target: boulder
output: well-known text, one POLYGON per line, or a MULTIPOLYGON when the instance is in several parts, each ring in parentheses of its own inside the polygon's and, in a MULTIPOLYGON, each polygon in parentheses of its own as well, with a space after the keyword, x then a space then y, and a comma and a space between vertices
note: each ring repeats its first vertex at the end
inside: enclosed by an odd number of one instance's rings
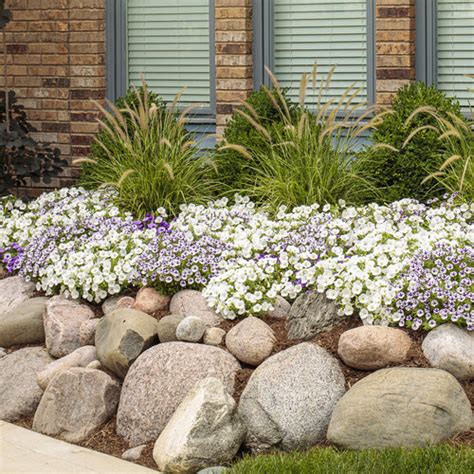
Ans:
POLYGON ((202 340, 205 331, 207 327, 205 322, 200 318, 192 316, 189 316, 180 321, 176 329, 176 337, 179 341, 190 342, 198 342, 202 340))
POLYGON ((223 344, 224 338, 226 334, 226 333, 223 329, 215 327, 210 327, 212 328, 207 328, 204 334, 203 340, 204 344, 215 346, 218 346, 223 344))
POLYGON ((139 290, 136 296, 135 301, 134 308, 138 310, 142 311, 148 314, 153 314, 159 312, 166 311, 169 306, 171 298, 170 296, 162 295, 156 290, 152 288, 144 287, 139 290))
POLYGON ((42 371, 38 373, 37 380, 38 385, 44 390, 46 390, 47 386, 56 375, 73 367, 87 367, 92 361, 96 360, 96 350, 94 346, 85 346, 77 349, 66 356, 56 360, 47 365, 42 371))
POLYGON ((0 279, 0 317, 7 313, 8 313, 20 304, 33 296, 35 290, 35 286, 32 282, 28 282, 22 277, 18 276, 14 276, 0 279))
POLYGON ((103 302, 102 306, 102 310, 104 315, 117 309, 122 308, 132 308, 135 303, 135 299, 131 296, 115 295, 108 298, 103 302))
POLYGON ((319 333, 330 329, 341 321, 342 317, 337 314, 337 308, 335 302, 328 299, 324 294, 313 292, 306 292, 298 297, 293 304, 288 315, 287 327, 288 329, 288 336, 290 340, 310 339, 319 333))
POLYGON ((156 319, 149 315, 135 309, 121 308, 113 311, 102 318, 96 328, 95 341, 97 352, 97 357, 101 364, 110 370, 119 377, 124 378, 131 364, 136 360, 139 355, 150 347, 158 342, 157 330, 158 326, 156 319))
POLYGON ((256 366, 263 362, 272 353, 276 340, 272 329, 262 320, 255 317, 247 317, 236 325, 227 333, 225 341, 227 349, 238 359, 243 362, 250 365, 256 366))
POLYGON ((46 304, 44 315, 44 325, 46 346, 50 354, 58 358, 63 357, 72 352, 81 346, 80 337, 80 328, 82 323, 87 320, 95 318, 95 314, 89 306, 81 303, 76 300, 67 299, 62 296, 53 296, 46 304))
POLYGON ((401 365, 407 360, 410 349, 412 345, 412 340, 403 330, 380 326, 362 326, 344 332, 340 337, 338 345, 338 353, 344 363, 350 367, 362 370, 374 370, 386 367, 390 365, 401 365))
POLYGON ((181 473, 195 472, 201 469, 212 466, 218 463, 230 463, 236 454, 242 443, 245 435, 245 429, 237 413, 237 405, 220 380, 215 378, 208 378, 200 381, 190 391, 181 403, 154 444, 153 457, 160 471, 166 472, 181 473))
POLYGON ((88 319, 90 320, 83 321, 79 329, 79 334, 80 342, 81 346, 95 345, 95 334, 97 326, 101 318, 88 319))
POLYGON ((215 377, 222 381, 229 393, 233 393, 235 376, 240 366, 233 356, 222 349, 205 345, 180 342, 170 342, 155 346, 143 353, 135 362, 130 369, 124 381, 117 417, 117 433, 122 436, 133 446, 156 440, 158 436, 163 430, 178 406, 198 381, 210 377, 215 377))
POLYGON ((223 474, 230 471, 229 470, 229 469, 223 466, 215 466, 200 470, 197 474, 223 474))
POLYGON ((256 452, 278 449, 287 451, 306 449, 325 439, 327 427, 334 407, 345 391, 345 380, 337 360, 317 344, 303 343, 280 352, 264 361, 253 373, 240 398, 239 413, 247 429, 246 445, 256 452))
POLYGON ((287 318, 291 308, 291 304, 281 296, 277 296, 276 300, 274 304, 274 309, 268 312, 266 316, 273 318, 282 319, 287 318))
POLYGON ((53 359, 46 350, 40 347, 29 347, 14 352, 0 359, 0 420, 12 422, 24 417, 33 415, 40 401, 43 392, 36 382, 37 374, 53 361, 53 359))
POLYGON ((109 375, 101 371, 75 367, 62 372, 54 378, 48 386, 42 398, 34 417, 33 430, 71 442, 76 443, 85 440, 115 413, 119 399, 120 385, 109 375))
POLYGON ((452 324, 444 324, 429 332, 422 344, 422 349, 431 366, 445 370, 454 375, 458 380, 469 380, 474 379, 474 331, 469 332, 459 327, 452 324))
POLYGON ((458 433, 470 429, 472 420, 471 405, 462 387, 452 375, 447 372, 436 369, 398 367, 376 371, 356 383, 337 404, 329 425, 327 437, 330 442, 348 449, 424 446, 437 443, 458 433))
POLYGON ((185 316, 195 316, 201 318, 210 328, 218 325, 222 322, 222 318, 209 307, 203 295, 199 291, 186 289, 188 290, 181 290, 172 297, 170 304, 170 312, 173 314, 177 314, 185 316))
POLYGON ((48 298, 44 297, 27 299, 6 313, 0 315, 0 345, 7 347, 14 345, 43 343, 45 339, 43 314, 48 298))
POLYGON ((179 324, 185 317, 182 315, 169 315, 160 319, 158 323, 157 330, 159 341, 162 343, 177 341, 176 331, 179 324))

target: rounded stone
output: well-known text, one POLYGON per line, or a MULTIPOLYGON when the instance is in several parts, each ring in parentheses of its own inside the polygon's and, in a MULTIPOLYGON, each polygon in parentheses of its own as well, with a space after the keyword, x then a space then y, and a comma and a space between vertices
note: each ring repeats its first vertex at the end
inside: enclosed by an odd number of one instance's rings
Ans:
POLYGON ((0 314, 0 345, 7 347, 14 345, 42 343, 45 341, 45 337, 43 315, 46 304, 49 298, 45 297, 38 297, 25 300, 5 314, 0 314))
POLYGON ((87 320, 82 323, 79 329, 79 333, 80 343, 82 346, 93 345, 95 344, 95 334, 97 326, 101 318, 95 318, 93 319, 87 320))
POLYGON ((29 347, 11 353, 0 359, 0 420, 12 422, 24 417, 33 415, 41 399, 43 392, 36 382, 38 373, 54 360, 43 347, 29 347))
POLYGON ((116 309, 123 308, 132 308, 135 302, 134 298, 130 296, 115 295, 108 298, 103 302, 102 306, 102 310, 104 315, 110 313, 116 309))
POLYGON ((102 318, 96 328, 95 341, 97 352, 97 357, 101 364, 108 369, 121 378, 124 377, 132 363, 136 360, 139 355, 150 347, 158 342, 158 338, 157 334, 158 324, 155 318, 138 310, 126 308, 121 308, 113 311, 102 318))
POLYGON ((159 320, 157 328, 157 331, 160 342, 163 343, 177 341, 176 331, 179 324, 185 317, 182 315, 177 315, 173 314, 164 317, 159 320))
POLYGON ((74 367, 86 367, 90 363, 96 359, 96 350, 94 346, 89 345, 78 348, 78 349, 62 358, 56 360, 47 365, 42 371, 38 373, 37 380, 38 385, 44 390, 46 390, 47 386, 56 375, 74 367))
POLYGON ((75 300, 68 299, 62 296, 53 296, 46 304, 44 315, 45 340, 48 351, 55 357, 63 357, 68 354, 81 347, 80 336, 80 328, 82 323, 87 320, 95 318, 95 314, 90 307, 75 300))
POLYGON ((445 370, 449 372, 459 380, 469 380, 474 379, 474 331, 469 332, 459 327, 452 324, 444 324, 428 333, 422 344, 422 349, 431 366, 445 370))
POLYGON ((437 369, 398 367, 378 370, 359 381, 340 399, 335 408, 328 429, 327 437, 330 442, 348 449, 382 448, 391 447, 421 447, 441 442, 460 432, 469 430, 472 422, 471 404, 459 382, 448 372, 437 369))
POLYGON ((178 406, 197 382, 208 377, 215 377, 222 381, 229 393, 233 393, 235 377, 240 365, 232 355, 222 349, 206 345, 181 342, 170 342, 155 346, 143 353, 135 362, 130 369, 124 381, 117 417, 117 433, 133 446, 156 440, 158 436, 163 430, 178 406))
POLYGON ((223 329, 215 327, 210 327, 212 328, 207 328, 204 334, 203 340, 204 344, 215 346, 219 346, 223 344, 226 333, 223 329))
POLYGON ((327 427, 334 407, 345 391, 345 380, 337 360, 320 346, 310 343, 302 343, 271 356, 254 371, 240 398, 239 413, 247 428, 246 445, 256 452, 278 449, 288 451, 306 449, 325 439, 327 427))
POLYGON ((344 363, 350 367, 362 370, 374 370, 386 367, 392 365, 400 365, 406 362, 412 343, 411 339, 403 330, 388 327, 378 326, 362 326, 344 332, 340 337, 338 345, 338 353, 344 363))
POLYGON ((109 375, 101 371, 84 368, 72 368, 61 373, 51 381, 42 398, 34 417, 33 430, 71 442, 80 442, 86 439, 93 433, 115 413, 119 399, 120 389, 120 384, 109 375))
POLYGON ((0 317, 9 312, 19 305, 33 296, 35 289, 34 283, 26 281, 22 276, 13 276, 1 279, 0 280, 0 317))
POLYGON ((176 336, 177 340, 187 342, 198 342, 202 340, 205 331, 207 327, 205 322, 200 318, 192 316, 189 316, 180 321, 176 329, 176 336))
POLYGON ((250 365, 256 366, 263 362, 272 353, 276 340, 272 329, 262 320, 255 317, 247 317, 236 325, 227 333, 225 341, 227 349, 238 359, 243 362, 250 365))
POLYGON ((170 312, 173 314, 177 314, 185 316, 195 316, 200 318, 210 327, 219 325, 222 321, 222 319, 214 310, 210 308, 200 291, 186 289, 188 290, 181 290, 172 297, 170 304, 170 312))
POLYGON ((139 290, 136 296, 135 301, 134 308, 138 310, 142 311, 148 314, 153 314, 157 312, 164 311, 168 309, 171 298, 170 296, 162 295, 156 290, 152 288, 144 287, 139 290))
POLYGON ((277 296, 276 300, 274 304, 274 309, 268 312, 267 316, 272 318, 283 319, 287 318, 291 308, 291 304, 281 296, 277 296))

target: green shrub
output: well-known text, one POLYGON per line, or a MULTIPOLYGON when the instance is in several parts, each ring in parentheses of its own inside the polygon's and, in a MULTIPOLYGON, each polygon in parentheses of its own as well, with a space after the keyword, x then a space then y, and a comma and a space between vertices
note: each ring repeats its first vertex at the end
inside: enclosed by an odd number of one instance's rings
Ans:
POLYGON ((213 178, 215 174, 211 161, 201 152, 192 135, 185 130, 186 112, 177 114, 178 95, 173 103, 168 107, 155 95, 151 95, 145 83, 142 88, 130 92, 124 100, 118 102, 119 107, 109 104, 110 110, 106 110, 99 105, 104 116, 104 120, 100 122, 102 127, 90 158, 76 161, 83 162, 81 183, 90 188, 98 188, 102 186, 114 186, 118 191, 117 204, 139 216, 163 207, 173 216, 177 213, 181 204, 193 202, 197 204, 205 202, 214 192, 215 186, 213 178))
POLYGON ((409 120, 413 113, 422 106, 435 109, 440 117, 445 119, 452 115, 464 121, 459 103, 446 97, 444 93, 437 90, 434 86, 428 87, 420 81, 401 88, 394 99, 391 113, 386 114, 380 124, 375 130, 372 137, 374 146, 369 146, 359 155, 358 168, 368 174, 374 186, 380 189, 383 200, 389 202, 404 198, 413 198, 424 200, 444 194, 443 188, 436 182, 423 181, 426 176, 436 171, 440 166, 447 151, 446 144, 438 139, 439 133, 432 128, 437 125, 437 120, 428 114, 417 114, 409 120))
MULTIPOLYGON (((267 139, 260 134, 248 120, 237 111, 235 111, 226 126, 223 137, 225 143, 237 144, 245 148, 252 155, 269 152, 270 145, 267 139)), ((274 102, 278 98, 276 92, 270 93, 264 85, 260 90, 252 92, 248 99, 243 103, 239 110, 249 113, 253 112, 259 117, 259 121, 268 129, 271 135, 275 135, 282 128, 284 124, 274 102)), ((233 149, 218 149, 215 155, 216 163, 219 175, 219 179, 229 193, 233 193, 239 185, 248 175, 251 170, 248 159, 239 152, 233 149)), ((296 106, 285 95, 285 91, 281 90, 290 113, 295 113, 296 106)))
POLYGON ((369 185, 362 175, 353 173, 352 165, 357 145, 364 131, 372 127, 373 119, 369 119, 369 109, 357 116, 359 110, 366 107, 364 102, 357 104, 358 91, 352 87, 347 89, 339 100, 325 100, 324 90, 329 89, 331 75, 318 83, 315 70, 310 76, 304 74, 300 86, 299 105, 290 107, 284 93, 273 76, 273 91, 263 90, 273 106, 273 120, 269 121, 266 116, 261 117, 248 103, 246 109, 236 111, 245 121, 254 138, 245 146, 238 142, 224 144, 220 149, 239 152, 244 158, 245 170, 234 183, 239 193, 249 196, 261 205, 275 209, 282 204, 291 207, 316 203, 336 204, 340 198, 352 203, 364 200, 371 192, 369 185), (310 80, 313 88, 322 92, 310 95, 318 97, 316 104, 306 107, 306 94, 310 80), (254 143, 262 144, 255 148, 254 143), (369 123, 363 124, 365 118, 369 123))

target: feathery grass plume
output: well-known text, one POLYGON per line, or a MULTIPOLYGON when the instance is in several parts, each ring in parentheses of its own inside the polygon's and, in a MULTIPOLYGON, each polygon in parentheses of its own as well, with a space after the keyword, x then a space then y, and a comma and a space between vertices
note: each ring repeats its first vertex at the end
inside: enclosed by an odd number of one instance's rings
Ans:
POLYGON ((182 92, 178 93, 169 108, 154 94, 148 88, 144 80, 141 87, 130 91, 126 100, 117 105, 109 104, 108 110, 99 106, 104 118, 100 122, 102 128, 96 138, 95 152, 88 162, 83 162, 81 182, 90 188, 97 188, 107 184, 118 188, 117 204, 140 217, 163 206, 172 215, 178 213, 180 204, 189 203, 203 203, 214 194, 217 189, 215 178, 215 170, 210 160, 199 147, 194 138, 185 128, 188 110, 180 111, 179 102, 182 92))
MULTIPOLYGON (((372 126, 373 110, 367 110, 364 101, 359 98, 360 90, 351 84, 338 98, 327 98, 335 68, 331 68, 327 77, 317 78, 317 67, 313 66, 311 75, 304 74, 299 84, 299 104, 292 108, 285 96, 285 92, 272 72, 266 69, 273 85, 272 90, 264 89, 276 115, 274 122, 268 122, 265 118, 238 111, 239 116, 243 117, 261 140, 266 142, 268 146, 252 149, 252 145, 245 147, 245 154, 253 158, 247 161, 248 172, 236 183, 235 191, 248 195, 264 206, 275 209, 282 204, 291 207, 318 202, 334 204, 341 199, 354 203, 363 201, 375 192, 361 173, 356 173, 353 168, 354 156, 363 132, 372 126), (311 98, 317 97, 316 103, 312 103, 311 98)), ((227 148, 239 149, 239 143, 227 144, 227 148)))

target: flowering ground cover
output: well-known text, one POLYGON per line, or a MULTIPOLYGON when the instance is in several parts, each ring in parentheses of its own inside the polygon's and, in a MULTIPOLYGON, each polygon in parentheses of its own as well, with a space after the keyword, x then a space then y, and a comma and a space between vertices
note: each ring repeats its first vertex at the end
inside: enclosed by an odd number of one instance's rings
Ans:
POLYGON ((140 220, 114 206, 114 190, 87 191, 81 188, 70 188, 44 194, 28 204, 11 198, 3 198, 0 205, 0 245, 3 264, 10 273, 18 273, 35 282, 38 289, 50 294, 62 292, 73 297, 99 302, 130 287, 154 286, 162 292, 172 294, 182 288, 201 289, 209 304, 222 316, 229 319, 251 315, 263 315, 272 309, 278 295, 291 301, 307 289, 315 289, 338 303, 340 313, 348 316, 357 315, 366 323, 386 323, 429 330, 444 322, 451 322, 474 330, 474 243, 473 204, 458 204, 452 199, 423 203, 407 199, 384 205, 372 204, 356 207, 344 204, 300 206, 290 211, 282 206, 274 215, 257 208, 248 198, 237 195, 233 203, 224 198, 205 205, 183 205, 177 218, 169 219, 162 208, 140 220))

